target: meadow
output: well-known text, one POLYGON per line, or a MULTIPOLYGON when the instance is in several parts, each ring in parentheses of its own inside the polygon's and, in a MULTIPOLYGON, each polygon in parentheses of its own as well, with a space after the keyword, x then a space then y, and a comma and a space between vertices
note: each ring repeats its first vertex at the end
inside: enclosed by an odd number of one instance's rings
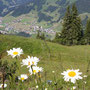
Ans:
MULTIPOLYGON (((15 80, 11 78, 13 77, 9 77, 9 82, 8 80, 4 81, 7 83, 7 88, 4 89, 9 90, 45 90, 46 87, 47 89, 48 90, 74 90, 70 88, 73 86, 77 86, 77 89, 75 90, 90 90, 90 64, 89 66, 90 58, 90 47, 89 45, 71 46, 65 46, 58 44, 41 40, 37 39, 21 37, 17 36, 7 35, 0 35, 0 47, 1 61, 3 62, 7 61, 8 62, 8 66, 10 66, 12 70, 17 67, 15 67, 11 66, 15 60, 18 64, 17 65, 19 66, 18 69, 16 69, 15 73, 12 74, 15 76, 20 76, 20 74, 28 74, 28 69, 27 71, 26 67, 21 68, 20 62, 24 59, 29 55, 30 56, 35 56, 39 58, 40 60, 38 64, 38 66, 42 67, 43 69, 43 71, 40 77, 42 79, 36 83, 36 81, 38 77, 36 79, 36 76, 31 76, 29 75, 30 78, 24 82, 14 81, 15 80), (63 76, 60 74, 64 71, 68 69, 80 69, 80 72, 82 72, 82 76, 87 75, 87 78, 81 80, 74 85, 74 84, 66 82, 63 80, 63 76), (12 59, 12 57, 7 55, 7 53, 6 51, 11 49, 14 48, 19 48, 19 47, 24 50, 24 55, 22 55, 18 58, 16 58, 12 59), (39 88, 35 88, 38 84, 39 88), (85 85, 83 82, 84 80, 86 83, 85 85)), ((2 77, 1 80, 0 82, 2 82, 2 77)))

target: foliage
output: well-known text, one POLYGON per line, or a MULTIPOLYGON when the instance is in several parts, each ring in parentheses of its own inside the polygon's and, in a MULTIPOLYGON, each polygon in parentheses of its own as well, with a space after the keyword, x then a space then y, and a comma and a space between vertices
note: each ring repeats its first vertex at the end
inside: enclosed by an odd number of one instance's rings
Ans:
POLYGON ((38 39, 45 40, 45 34, 40 32, 39 30, 36 37, 38 39))
POLYGON ((79 44, 80 41, 83 36, 82 33, 82 27, 80 18, 78 16, 78 12, 76 7, 75 4, 73 4, 72 9, 73 10, 70 10, 70 6, 67 7, 67 10, 64 18, 63 29, 61 33, 61 39, 62 37, 61 42, 61 44, 68 45, 75 45, 79 44))
POLYGON ((53 41, 53 42, 60 43, 61 43, 60 40, 61 42, 60 38, 61 40, 61 33, 56 33, 55 38, 53 41))
POLYGON ((61 33, 61 37, 62 39, 61 43, 65 45, 66 44, 70 43, 69 40, 70 42, 69 37, 70 39, 69 35, 70 33, 69 32, 71 31, 71 27, 72 21, 71 22, 72 18, 70 10, 70 6, 68 6, 67 9, 65 16, 63 25, 63 29, 61 33))
POLYGON ((85 40, 87 44, 90 44, 90 19, 87 20, 87 21, 85 33, 85 40))

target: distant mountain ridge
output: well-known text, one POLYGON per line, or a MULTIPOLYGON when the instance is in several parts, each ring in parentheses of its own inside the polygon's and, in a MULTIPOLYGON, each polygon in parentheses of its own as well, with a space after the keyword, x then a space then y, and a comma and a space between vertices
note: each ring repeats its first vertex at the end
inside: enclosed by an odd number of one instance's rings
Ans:
POLYGON ((76 3, 78 9, 80 14, 86 13, 90 13, 90 0, 0 0, 0 16, 4 16, 11 12, 11 14, 9 15, 16 17, 20 16, 21 15, 30 13, 32 10, 36 12, 37 12, 38 22, 41 22, 42 20, 46 21, 50 21, 52 23, 60 21, 60 17, 61 18, 63 17, 66 10, 66 8, 68 5, 72 5, 72 3, 76 3))
POLYGON ((5 16, 7 14, 11 11, 13 10, 18 6, 26 3, 31 1, 33 0, 0 0, 0 14, 1 16, 5 16))

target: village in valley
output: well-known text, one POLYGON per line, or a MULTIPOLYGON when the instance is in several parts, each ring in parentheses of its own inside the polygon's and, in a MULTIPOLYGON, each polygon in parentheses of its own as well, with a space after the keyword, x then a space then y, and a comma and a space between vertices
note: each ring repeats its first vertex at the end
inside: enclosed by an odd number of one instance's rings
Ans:
POLYGON ((12 20, 11 22, 7 23, 3 23, 3 19, 4 18, 0 17, 0 33, 5 34, 19 34, 21 32, 28 34, 31 36, 34 35, 36 35, 38 32, 39 31, 48 35, 54 35, 55 37, 56 31, 55 32, 54 27, 47 28, 43 28, 43 26, 41 26, 37 25, 37 22, 36 21, 30 22, 32 23, 26 22, 23 23, 22 20, 23 18, 22 17, 18 19, 12 20))

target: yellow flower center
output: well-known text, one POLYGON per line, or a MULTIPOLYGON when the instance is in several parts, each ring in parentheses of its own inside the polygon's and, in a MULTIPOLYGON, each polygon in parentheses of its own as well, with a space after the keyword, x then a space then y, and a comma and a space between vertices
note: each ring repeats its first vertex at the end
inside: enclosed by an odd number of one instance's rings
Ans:
POLYGON ((17 55, 19 53, 17 52, 13 52, 14 55, 17 55))
POLYGON ((72 71, 67 74, 71 77, 77 76, 75 75, 77 74, 73 71, 72 71))
POLYGON ((22 77, 21 80, 24 80, 24 77, 22 77))
POLYGON ((33 70, 33 73, 36 73, 36 70, 33 70))
POLYGON ((34 64, 34 62, 31 63, 34 64))
POLYGON ((37 71, 40 72, 40 70, 37 71))
POLYGON ((29 61, 28 64, 29 65, 31 65, 29 61))
POLYGON ((3 84, 0 86, 3 87, 3 84))

